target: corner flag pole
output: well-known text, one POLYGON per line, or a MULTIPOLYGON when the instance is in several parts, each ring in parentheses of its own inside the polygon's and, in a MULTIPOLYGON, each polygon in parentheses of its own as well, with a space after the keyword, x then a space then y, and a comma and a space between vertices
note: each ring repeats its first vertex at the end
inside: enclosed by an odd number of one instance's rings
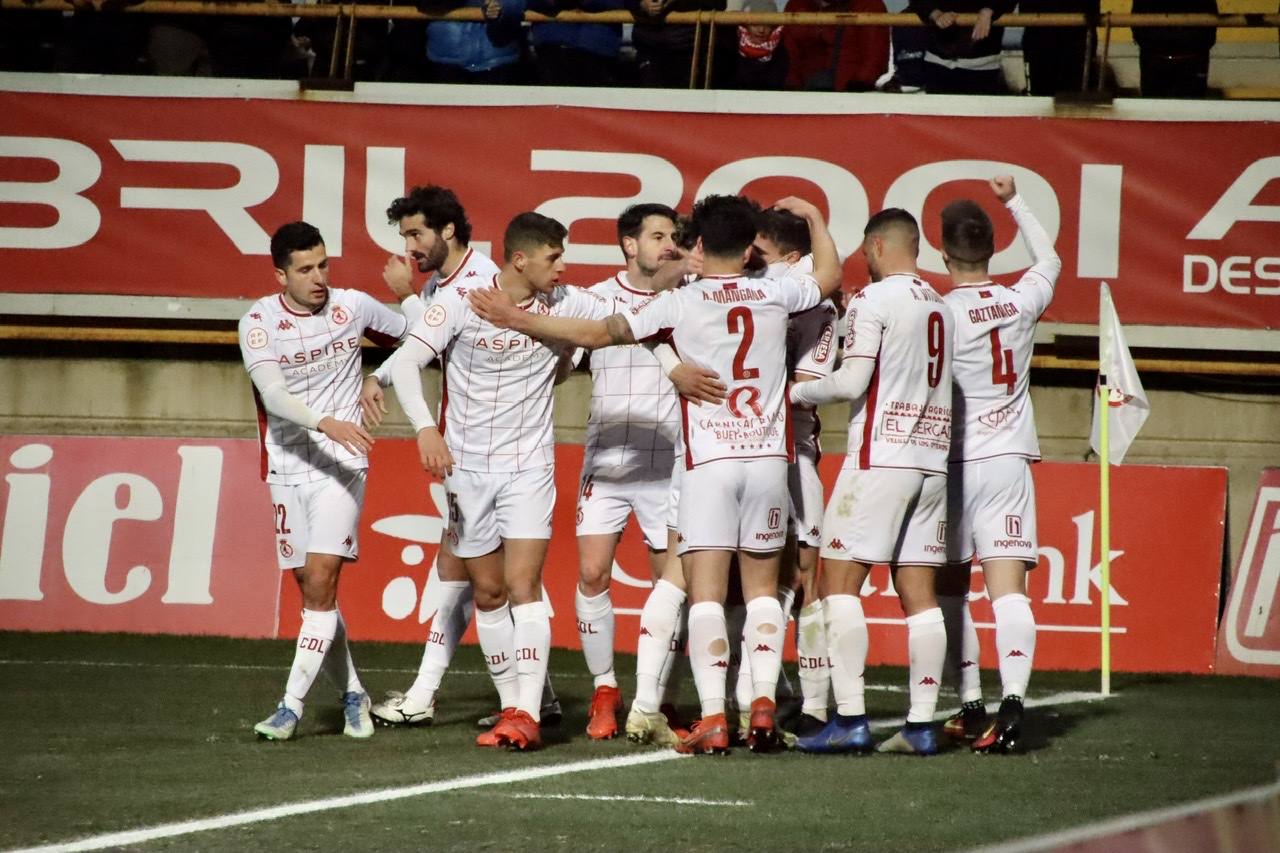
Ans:
POLYGON ((1110 626, 1110 480, 1109 472, 1110 460, 1109 423, 1109 391, 1106 373, 1100 373, 1097 404, 1102 408, 1099 422, 1100 438, 1100 515, 1101 624, 1101 695, 1110 696, 1111 655, 1110 626))

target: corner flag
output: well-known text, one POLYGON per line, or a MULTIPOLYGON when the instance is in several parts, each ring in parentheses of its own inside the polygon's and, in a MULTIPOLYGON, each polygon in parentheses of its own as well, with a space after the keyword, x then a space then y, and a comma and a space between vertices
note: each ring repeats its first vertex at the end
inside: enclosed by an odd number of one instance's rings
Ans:
POLYGON ((1115 464, 1121 463, 1134 438, 1149 415, 1150 407, 1128 347, 1106 283, 1100 284, 1099 332, 1099 388, 1107 389, 1107 403, 1109 448, 1102 448, 1101 407, 1095 399, 1090 440, 1091 447, 1103 459, 1115 464))

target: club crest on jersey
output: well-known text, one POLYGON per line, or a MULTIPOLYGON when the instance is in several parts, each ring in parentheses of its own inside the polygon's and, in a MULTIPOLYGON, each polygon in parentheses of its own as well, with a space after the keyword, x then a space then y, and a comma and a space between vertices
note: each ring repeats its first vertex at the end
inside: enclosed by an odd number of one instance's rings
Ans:
POLYGON ((288 559, 292 557, 294 553, 294 550, 288 541, 282 538, 279 542, 279 551, 282 557, 288 559))
POLYGON ((444 323, 447 317, 447 312, 444 306, 440 304, 434 304, 424 312, 424 323, 430 327, 439 327, 444 323))
POLYGON ((254 327, 247 332, 245 338, 246 345, 253 349, 259 349, 265 347, 268 342, 268 336, 265 330, 260 327, 254 327))
POLYGON ((339 325, 345 325, 350 322, 350 315, 343 306, 339 305, 333 307, 331 314, 332 321, 339 325))

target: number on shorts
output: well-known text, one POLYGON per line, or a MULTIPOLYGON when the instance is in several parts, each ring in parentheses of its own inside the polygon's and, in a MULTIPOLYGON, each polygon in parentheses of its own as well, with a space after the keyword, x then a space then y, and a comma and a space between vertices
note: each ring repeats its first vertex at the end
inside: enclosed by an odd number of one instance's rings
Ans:
POLYGON ((449 518, 451 523, 456 524, 460 521, 460 510, 458 506, 456 493, 452 492, 448 492, 449 518))
POLYGON ((990 333, 992 360, 992 381, 995 386, 1006 385, 1006 394, 1010 395, 1014 393, 1017 376, 1013 364, 1013 354, 1011 349, 1003 348, 1001 342, 998 328, 993 328, 990 333))
POLYGON ((581 499, 588 500, 591 498, 594 486, 593 477, 589 476, 584 480, 581 492, 581 499))
POLYGON ((287 512, 286 505, 282 504, 274 504, 275 520, 276 533, 280 535, 289 534, 292 532, 287 525, 287 512))
POLYGON ((733 362, 733 378, 740 381, 759 378, 759 370, 755 368, 749 368, 745 366, 745 359, 753 341, 754 333, 754 325, 752 311, 744 306, 737 306, 728 311, 727 322, 727 327, 730 334, 740 334, 742 338, 735 355, 733 362))
POLYGON ((927 341, 928 355, 930 360, 927 366, 927 380, 929 388, 937 387, 942 377, 942 368, 945 351, 944 326, 942 315, 938 312, 934 312, 929 315, 927 323, 927 341))

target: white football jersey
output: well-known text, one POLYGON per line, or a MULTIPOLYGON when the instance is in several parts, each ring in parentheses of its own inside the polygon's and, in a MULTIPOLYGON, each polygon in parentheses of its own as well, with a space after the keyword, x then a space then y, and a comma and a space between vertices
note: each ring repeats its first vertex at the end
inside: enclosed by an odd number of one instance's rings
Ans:
MULTIPOLYGON (((676 392, 654 355, 643 345, 605 347, 591 352, 592 393, 587 431, 584 470, 646 468, 669 472, 680 427, 676 392)), ((589 290, 609 302, 611 313, 622 313, 653 297, 655 293, 631 288, 624 270, 589 290)))
POLYGON ((822 299, 818 284, 811 276, 776 279, 741 276, 708 276, 656 297, 622 314, 638 341, 668 338, 683 361, 716 371, 729 388, 726 400, 718 405, 697 405, 680 398, 686 469, 721 459, 792 458, 789 413, 783 399, 787 375, 786 348, 788 315, 812 308, 822 299))
POLYGON ((955 421, 951 455, 952 462, 971 462, 1010 454, 1038 461, 1040 455, 1029 388, 1029 376, 1036 324, 1052 300, 1060 263, 1042 228, 1018 195, 1008 204, 1037 262, 1013 285, 1008 287, 990 282, 957 286, 944 297, 954 316, 955 349, 953 367, 955 421))
POLYGON ((401 302, 401 311, 414 322, 425 313, 427 303, 438 288, 452 285, 462 289, 488 285, 499 271, 498 267, 489 257, 468 248, 458 267, 450 275, 442 277, 438 271, 434 272, 424 284, 420 296, 412 295, 401 302))
MULTIPOLYGON (((414 325, 409 334, 445 363, 440 420, 447 445, 459 469, 480 472, 510 472, 554 465, 553 390, 559 352, 526 335, 494 326, 475 314, 464 289, 457 287, 438 288, 422 319, 414 325)), ((611 303, 577 286, 558 286, 549 294, 536 294, 520 307, 546 315, 604 320, 611 314, 611 303)), ((401 358, 407 352, 403 347, 394 358, 401 358)))
POLYGON ((843 357, 873 359, 876 365, 865 395, 852 403, 844 467, 858 469, 885 468, 908 469, 931 473, 946 473, 951 431, 951 395, 952 321, 950 308, 928 283, 910 274, 893 274, 854 293, 846 313, 847 329, 843 357))
MULTIPOLYGON (((377 342, 389 345, 404 337, 408 324, 404 316, 359 290, 330 288, 327 303, 315 313, 298 313, 287 306, 281 294, 259 299, 239 321, 239 338, 244 364, 251 375, 255 367, 270 362, 278 364, 285 376, 287 390, 320 415, 357 423, 363 422, 359 402, 362 379, 361 336, 367 334, 377 342)), ((259 416, 259 433, 263 448, 263 478, 270 483, 291 485, 319 480, 333 469, 367 469, 367 456, 352 453, 318 431, 311 430, 266 412, 255 386, 254 394, 259 416)))

